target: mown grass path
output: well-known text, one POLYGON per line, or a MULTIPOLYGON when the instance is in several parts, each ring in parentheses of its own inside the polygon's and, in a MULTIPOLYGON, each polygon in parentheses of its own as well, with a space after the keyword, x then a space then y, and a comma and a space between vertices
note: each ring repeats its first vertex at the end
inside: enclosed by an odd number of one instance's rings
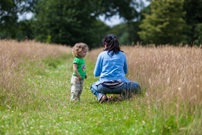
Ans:
MULTIPOLYGON (((23 103, 30 102, 28 105, 24 104, 21 106, 15 106, 9 109, 5 109, 0 112, 0 134, 74 134, 84 134, 88 135, 103 134, 132 134, 130 135, 139 134, 139 135, 146 134, 150 135, 153 134, 169 134, 186 133, 179 130, 179 123, 175 122, 175 117, 171 115, 166 118, 162 115, 161 108, 158 108, 154 103, 153 109, 151 109, 146 106, 141 98, 144 95, 139 95, 131 99, 120 102, 112 102, 103 104, 99 104, 95 96, 90 92, 90 85, 98 79, 93 77, 93 71, 95 63, 93 63, 86 58, 86 64, 88 77, 85 81, 84 89, 81 98, 81 102, 73 103, 69 101, 70 99, 71 90, 70 81, 72 73, 72 65, 73 57, 69 55, 63 57, 46 59, 40 62, 40 66, 39 67, 34 64, 30 65, 29 70, 30 73, 27 77, 25 82, 29 84, 30 91, 34 92, 34 99, 23 103)), ((181 123, 188 122, 183 117, 179 119, 181 123)), ((190 122, 192 119, 190 116, 190 122)))

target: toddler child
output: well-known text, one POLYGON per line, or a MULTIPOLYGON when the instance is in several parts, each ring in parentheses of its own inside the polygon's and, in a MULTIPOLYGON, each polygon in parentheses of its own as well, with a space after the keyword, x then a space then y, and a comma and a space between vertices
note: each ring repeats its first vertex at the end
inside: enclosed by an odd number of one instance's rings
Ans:
POLYGON ((88 46, 84 43, 76 43, 74 47, 73 48, 72 53, 74 56, 75 57, 73 63, 73 74, 71 80, 71 101, 80 101, 80 96, 82 92, 83 88, 84 78, 86 79, 87 77, 85 63, 83 58, 85 57, 88 51, 88 46))

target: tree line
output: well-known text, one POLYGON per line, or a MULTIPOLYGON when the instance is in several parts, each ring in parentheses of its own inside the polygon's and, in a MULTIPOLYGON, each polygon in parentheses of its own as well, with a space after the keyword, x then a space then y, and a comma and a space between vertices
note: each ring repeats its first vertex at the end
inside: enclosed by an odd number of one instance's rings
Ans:
POLYGON ((143 1, 133 0, 87 0, 31 0, 0 0, 0 39, 15 39, 20 41, 27 39, 34 39, 41 42, 63 44, 72 46, 78 42, 85 42, 92 48, 99 47, 101 44, 101 40, 107 33, 113 33, 118 37, 120 44, 129 45, 133 43, 140 42, 144 45, 149 44, 154 44, 158 45, 165 44, 179 45, 181 43, 191 45, 198 45, 202 44, 202 0, 148 0, 150 4, 147 7, 143 1), (115 15, 119 15, 125 21, 118 25, 111 27, 102 22, 98 17, 104 15, 106 20, 115 15), (30 19, 25 19, 19 20, 19 17, 24 13, 32 13, 33 17, 30 19))

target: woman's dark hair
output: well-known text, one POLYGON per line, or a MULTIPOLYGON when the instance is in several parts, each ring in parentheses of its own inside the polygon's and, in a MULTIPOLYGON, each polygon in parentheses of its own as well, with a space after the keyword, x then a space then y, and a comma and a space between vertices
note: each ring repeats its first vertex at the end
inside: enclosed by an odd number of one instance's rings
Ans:
POLYGON ((107 44, 107 46, 105 50, 103 51, 108 51, 108 55, 110 51, 114 51, 112 53, 112 57, 114 53, 117 54, 119 53, 120 50, 121 52, 118 39, 116 38, 114 34, 109 34, 105 36, 102 40, 103 45, 105 45, 105 41, 107 44))

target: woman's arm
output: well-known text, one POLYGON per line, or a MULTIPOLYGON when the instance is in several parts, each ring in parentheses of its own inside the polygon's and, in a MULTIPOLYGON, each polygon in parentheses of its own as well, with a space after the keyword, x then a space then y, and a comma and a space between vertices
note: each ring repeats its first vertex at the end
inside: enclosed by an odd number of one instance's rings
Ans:
POLYGON ((127 74, 128 72, 127 60, 125 54, 124 56, 124 73, 127 74))
POLYGON ((94 71, 94 76, 96 77, 100 76, 102 69, 102 61, 100 55, 99 55, 97 59, 96 65, 94 71))

